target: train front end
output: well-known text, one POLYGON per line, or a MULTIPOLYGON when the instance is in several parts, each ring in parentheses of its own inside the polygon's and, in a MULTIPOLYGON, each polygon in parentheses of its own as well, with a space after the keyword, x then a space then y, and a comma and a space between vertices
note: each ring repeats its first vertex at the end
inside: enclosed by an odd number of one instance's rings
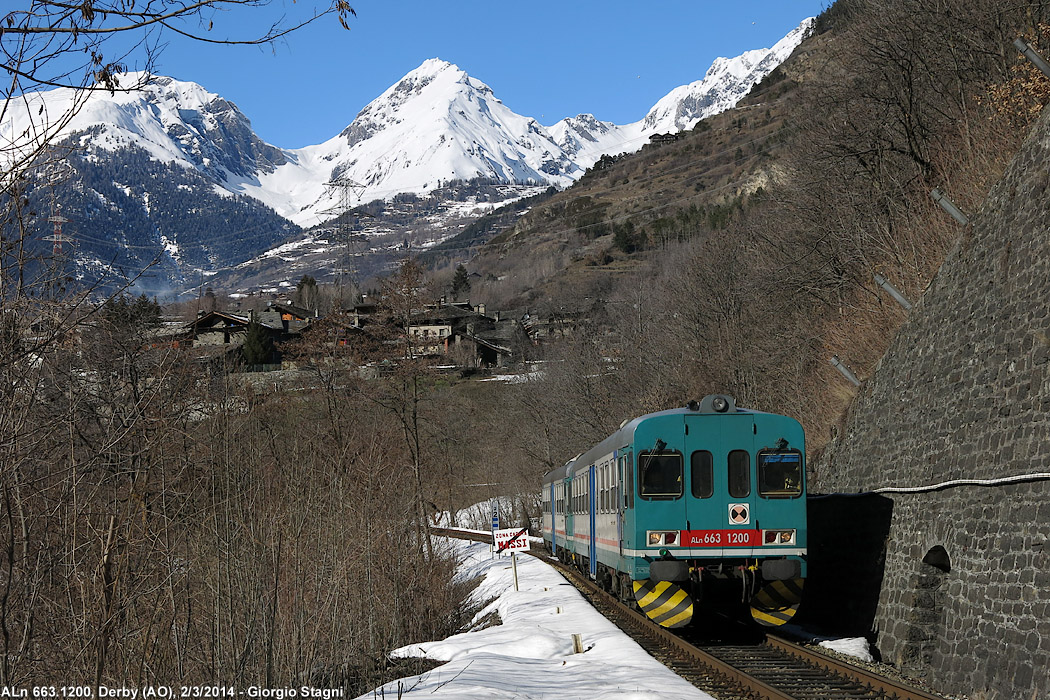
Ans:
POLYGON ((738 409, 730 396, 713 395, 679 410, 650 414, 634 421, 632 440, 623 463, 624 495, 622 556, 619 568, 630 578, 634 596, 643 612, 665 628, 689 625, 695 606, 719 591, 731 591, 731 599, 746 601, 751 617, 760 625, 779 626, 791 620, 800 604, 806 572, 807 551, 804 434, 800 424, 790 417, 738 409))

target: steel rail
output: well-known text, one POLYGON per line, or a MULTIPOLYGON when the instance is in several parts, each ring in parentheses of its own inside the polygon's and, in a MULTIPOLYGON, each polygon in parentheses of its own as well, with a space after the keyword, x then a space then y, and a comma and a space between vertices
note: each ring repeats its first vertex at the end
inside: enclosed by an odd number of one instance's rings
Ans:
MULTIPOLYGON (((798 696, 763 681, 734 664, 748 665, 740 661, 726 660, 688 642, 670 630, 661 627, 639 612, 625 605, 615 596, 605 591, 576 569, 552 558, 545 552, 529 551, 532 555, 557 569, 576 587, 590 597, 592 604, 596 598, 637 633, 703 667, 711 674, 740 689, 740 695, 763 700, 797 700, 798 696)), ((783 686, 797 686, 808 677, 831 686, 847 681, 856 689, 841 688, 842 696, 830 688, 820 697, 871 697, 871 693, 896 700, 944 700, 942 697, 842 661, 768 633, 762 645, 739 648, 744 654, 780 653, 806 665, 807 669, 791 671, 795 679, 785 678, 783 686)), ((436 534, 488 543, 492 542, 492 534, 445 528, 430 528, 436 534)), ((782 665, 775 659, 751 659, 758 664, 754 670, 782 665)), ((716 654, 718 647, 711 647, 716 654)), ((814 697, 811 689, 808 697, 814 697)))
POLYGON ((756 699, 765 700, 796 700, 793 696, 787 694, 748 674, 735 666, 724 661, 687 642, 669 630, 658 625, 642 614, 626 606, 617 598, 581 576, 577 571, 559 562, 548 562, 564 574, 579 588, 585 588, 588 593, 603 600, 607 604, 615 609, 617 614, 641 633, 656 639, 705 667, 713 673, 722 677, 739 686, 756 699))
POLYGON ((767 632, 766 644, 803 659, 818 667, 850 678, 864 685, 874 688, 890 697, 901 698, 901 700, 943 700, 942 696, 929 693, 921 689, 892 680, 863 668, 838 660, 820 652, 800 645, 767 632))

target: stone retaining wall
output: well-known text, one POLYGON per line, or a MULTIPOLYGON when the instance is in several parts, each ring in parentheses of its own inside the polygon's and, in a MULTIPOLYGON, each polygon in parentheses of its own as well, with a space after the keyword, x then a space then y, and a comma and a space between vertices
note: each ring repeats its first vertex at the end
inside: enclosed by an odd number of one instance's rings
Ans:
MULTIPOLYGON (((816 471, 811 491, 854 492, 889 487, 935 484, 956 479, 994 479, 1050 470, 1050 115, 1044 113, 1026 143, 968 227, 870 379, 861 386, 842 434, 830 445, 816 471)), ((885 493, 892 503, 892 519, 885 545, 884 575, 872 630, 883 659, 927 680, 941 691, 968 695, 972 699, 1050 698, 1050 480, 987 487, 957 486, 920 494, 885 493)))

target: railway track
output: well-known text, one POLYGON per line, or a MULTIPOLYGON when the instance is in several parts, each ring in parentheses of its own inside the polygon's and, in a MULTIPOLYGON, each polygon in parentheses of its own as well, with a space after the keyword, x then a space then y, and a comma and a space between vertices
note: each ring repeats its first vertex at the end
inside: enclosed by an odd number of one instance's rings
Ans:
MULTIPOLYGON (((749 699, 792 700, 944 700, 941 697, 849 664, 768 633, 761 642, 753 644, 693 644, 672 631, 659 626, 640 613, 624 605, 614 596, 603 590, 575 569, 539 553, 532 553, 560 571, 604 615, 620 627, 649 653, 696 686, 721 700, 749 699)), ((466 533, 458 530, 435 528, 434 533, 482 542, 491 542, 491 537, 484 533, 466 533)))

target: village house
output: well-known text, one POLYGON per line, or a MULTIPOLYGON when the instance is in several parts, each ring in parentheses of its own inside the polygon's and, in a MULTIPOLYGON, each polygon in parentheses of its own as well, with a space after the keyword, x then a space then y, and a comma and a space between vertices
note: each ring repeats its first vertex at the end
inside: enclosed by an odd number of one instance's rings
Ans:
POLYGON ((474 367, 500 367, 507 364, 513 353, 509 341, 514 335, 514 328, 517 324, 512 320, 501 320, 487 315, 484 304, 472 307, 466 302, 448 304, 442 302, 414 315, 406 331, 411 341, 412 352, 421 356, 433 356, 440 355, 453 356, 459 364, 469 364, 474 367))
POLYGON ((652 134, 649 139, 651 145, 657 146, 676 142, 680 138, 679 134, 671 133, 665 134, 652 134))

